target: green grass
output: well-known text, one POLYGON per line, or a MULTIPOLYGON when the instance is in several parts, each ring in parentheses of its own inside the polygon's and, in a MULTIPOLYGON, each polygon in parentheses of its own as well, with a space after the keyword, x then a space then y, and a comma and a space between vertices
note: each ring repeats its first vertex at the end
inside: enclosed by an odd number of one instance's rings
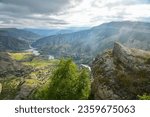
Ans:
MULTIPOLYGON (((32 72, 23 76, 19 77, 16 76, 12 74, 3 79, 0 79, 0 83, 2 84, 2 91, 0 95, 0 99, 14 99, 20 91, 21 87, 23 84, 29 87, 30 88, 34 88, 35 91, 44 85, 45 87, 45 84, 48 80, 52 73, 51 73, 57 66, 59 62, 59 60, 55 59, 54 60, 50 60, 43 58, 35 56, 33 56, 32 55, 32 53, 28 52, 24 52, 22 53, 8 53, 12 59, 18 61, 22 64, 24 65, 31 66, 31 67, 33 70, 32 72), (32 56, 32 58, 32 59, 25 61, 29 58, 32 56)), ((32 94, 31 95, 32 97, 32 94)))
POLYGON ((17 78, 16 77, 2 81, 2 91, 0 95, 0 99, 14 99, 14 98, 16 95, 19 89, 19 88, 21 81, 22 83, 21 78, 17 78))
POLYGON ((141 96, 139 94, 138 96, 139 100, 150 100, 150 95, 145 94, 141 96))
POLYGON ((30 62, 25 62, 22 64, 27 65, 34 67, 44 67, 50 65, 55 65, 60 61, 58 60, 44 60, 38 59, 34 59, 30 62))
POLYGON ((28 55, 32 55, 32 53, 30 52, 24 52, 20 53, 10 53, 8 54, 12 57, 11 58, 18 61, 26 59, 30 56, 28 55))
POLYGON ((25 82, 25 84, 30 85, 28 86, 33 85, 38 83, 38 80, 36 79, 26 79, 25 82))

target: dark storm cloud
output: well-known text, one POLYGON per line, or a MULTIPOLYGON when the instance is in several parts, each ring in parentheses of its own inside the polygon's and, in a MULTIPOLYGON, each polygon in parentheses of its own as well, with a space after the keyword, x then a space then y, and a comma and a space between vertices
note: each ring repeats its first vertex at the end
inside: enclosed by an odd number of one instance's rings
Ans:
POLYGON ((60 12, 61 10, 65 10, 66 8, 70 7, 71 3, 70 0, 0 0, 0 3, 5 6, 0 10, 9 11, 7 12, 23 13, 32 13, 47 14, 47 13, 50 14, 54 14, 60 12))
POLYGON ((62 19, 58 19, 49 17, 51 15, 57 16, 58 15, 63 12, 64 12, 68 9, 72 7, 78 3, 79 3, 79 0, 0 0, 0 23, 4 25, 4 24, 8 25, 13 23, 13 25, 17 24, 17 25, 22 23, 22 26, 25 22, 25 21, 27 22, 31 21, 31 22, 35 20, 36 21, 39 23, 44 24, 60 25, 64 25, 68 24, 67 22, 62 19))
POLYGON ((128 19, 135 20, 147 18, 146 20, 149 20, 150 14, 149 15, 150 5, 150 0, 0 0, 0 27, 7 27, 11 26, 15 27, 31 27, 29 26, 38 27, 47 27, 45 28, 54 27, 58 27, 79 26, 89 26, 96 25, 102 22, 117 20, 124 20, 128 19))

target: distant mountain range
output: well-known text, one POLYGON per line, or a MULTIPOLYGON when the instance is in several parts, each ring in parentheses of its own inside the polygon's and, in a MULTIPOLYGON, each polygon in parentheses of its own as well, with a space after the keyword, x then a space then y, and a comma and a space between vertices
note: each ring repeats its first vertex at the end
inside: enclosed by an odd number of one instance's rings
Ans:
POLYGON ((80 30, 84 30, 86 28, 77 28, 61 29, 24 29, 8 28, 0 28, 0 51, 10 50, 14 51, 15 50, 21 50, 28 49, 30 44, 31 44, 35 41, 43 37, 53 35, 63 34, 75 32, 80 30))
POLYGON ((34 41, 35 41, 41 37, 42 36, 40 36, 37 34, 27 31, 21 29, 11 28, 0 28, 0 51, 12 50, 15 51, 27 49, 29 48, 29 44, 30 44, 34 41))
POLYGON ((20 39, 20 40, 24 40, 27 41, 32 42, 40 38, 40 35, 37 34, 32 32, 21 29, 11 28, 0 28, 0 36, 8 36, 20 39))
POLYGON ((146 50, 150 50, 150 38, 149 40, 150 34, 150 23, 140 22, 136 22, 125 21, 121 22, 115 22, 105 23, 101 25, 94 27, 93 28, 77 32, 66 34, 61 34, 45 37, 38 40, 32 44, 32 45, 40 50, 42 54, 52 54, 57 57, 63 56, 70 56, 74 58, 75 59, 83 59, 84 62, 85 59, 91 59, 97 55, 98 54, 102 52, 106 49, 112 48, 115 41, 120 41, 118 42, 122 43, 128 47, 134 47, 146 50))
POLYGON ((33 47, 38 48, 41 54, 49 55, 53 55, 56 57, 71 57, 78 61, 87 63, 91 60, 98 54, 102 52, 106 49, 112 48, 115 41, 118 41, 128 47, 135 47, 140 49, 149 50, 150 50, 150 23, 140 22, 135 22, 125 21, 121 22, 115 22, 105 23, 95 27, 89 29, 87 28, 73 28, 61 30, 54 29, 50 30, 44 29, 27 29, 5 28, 0 28, 0 49, 1 51, 6 50, 22 50, 28 48, 31 43, 33 47), (49 35, 51 36, 46 36, 49 35))
POLYGON ((35 33, 44 37, 54 35, 64 34, 76 32, 87 29, 90 29, 87 27, 78 27, 80 28, 74 27, 69 27, 71 28, 63 29, 37 29, 29 28, 23 29, 34 33, 35 33))
POLYGON ((0 51, 15 51, 24 50, 29 48, 29 45, 26 41, 17 39, 13 37, 5 36, 0 36, 0 51))

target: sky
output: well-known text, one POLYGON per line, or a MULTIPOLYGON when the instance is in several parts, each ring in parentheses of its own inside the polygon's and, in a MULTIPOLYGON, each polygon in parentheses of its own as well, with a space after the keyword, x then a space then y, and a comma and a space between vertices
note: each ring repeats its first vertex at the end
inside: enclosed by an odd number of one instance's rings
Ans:
POLYGON ((137 21, 150 22, 150 0, 0 0, 0 28, 14 27, 17 28, 58 28, 79 27, 90 27, 102 24, 102 23, 114 21, 137 21))

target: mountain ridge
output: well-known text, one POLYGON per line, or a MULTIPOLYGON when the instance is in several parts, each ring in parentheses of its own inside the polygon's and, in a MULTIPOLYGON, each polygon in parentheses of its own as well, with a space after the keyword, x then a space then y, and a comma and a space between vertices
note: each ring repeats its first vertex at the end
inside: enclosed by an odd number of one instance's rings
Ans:
POLYGON ((0 36, 0 51, 19 51, 24 50, 29 48, 29 46, 28 42, 24 41, 25 40, 20 40, 16 38, 8 36, 0 36))
POLYGON ((54 54, 54 56, 59 57, 63 57, 69 54, 74 58, 78 58, 78 56, 80 56, 85 55, 84 59, 90 56, 90 60, 98 54, 103 52, 105 49, 109 49, 113 47, 113 42, 118 41, 123 44, 124 44, 128 47, 135 47, 140 49, 149 50, 150 50, 150 44, 149 46, 150 40, 149 41, 150 33, 150 23, 125 21, 123 22, 115 22, 105 23, 87 30, 77 32, 68 34, 63 34, 45 37, 38 40, 32 44, 35 47, 39 49, 42 54, 54 54))
POLYGON ((8 36, 16 38, 22 40, 30 42, 32 42, 40 38, 40 36, 39 35, 32 32, 21 29, 13 28, 0 28, 0 36, 8 36))

